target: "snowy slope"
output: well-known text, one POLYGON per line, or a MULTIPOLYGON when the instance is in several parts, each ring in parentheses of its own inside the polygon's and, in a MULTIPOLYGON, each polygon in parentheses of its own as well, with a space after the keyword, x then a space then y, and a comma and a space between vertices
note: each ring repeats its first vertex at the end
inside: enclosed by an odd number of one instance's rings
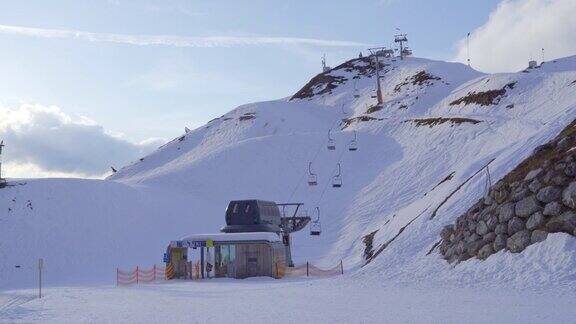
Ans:
POLYGON ((500 280, 539 277, 543 286, 559 277, 566 278, 562 283, 573 284, 575 262, 572 237, 551 236, 546 252, 564 260, 547 271, 525 262, 529 249, 520 256, 501 253, 483 263, 472 260, 452 271, 437 254, 425 255, 436 241, 443 225, 450 223, 483 194, 484 178, 477 176, 447 201, 431 221, 430 214, 455 188, 489 161, 493 179, 501 178, 539 145, 549 140, 576 117, 576 57, 569 57, 529 71, 510 74, 484 75, 463 65, 416 58, 385 60, 382 84, 385 103, 380 110, 374 108, 374 71, 365 59, 352 60, 315 79, 293 98, 243 105, 163 146, 149 156, 126 167, 104 181, 80 180, 22 180, 27 184, 0 191, 0 252, 4 261, 0 266, 0 287, 30 285, 36 256, 45 256, 53 283, 68 283, 112 281, 116 265, 123 267, 160 262, 163 250, 170 240, 187 234, 218 231, 224 222, 223 212, 229 200, 255 198, 285 202, 302 201, 310 211, 320 206, 323 235, 313 238, 303 232, 295 234, 293 251, 297 263, 309 260, 325 265, 332 265, 343 258, 347 268, 364 277, 385 277, 408 281, 415 277, 452 281, 493 281, 496 275, 515 268, 500 280), (372 262, 365 266, 363 237, 375 230, 374 245, 379 246, 393 237, 409 223, 405 230, 372 262), (497 95, 486 105, 464 102, 472 95, 489 91, 497 95), (320 179, 318 187, 308 187, 305 181, 309 161, 320 179), (343 188, 331 188, 330 181, 337 171, 337 163, 342 165, 343 188), (359 148, 355 153, 346 149, 356 131, 359 148), (336 143, 336 151, 326 150, 329 128, 336 143), (33 203, 34 209, 26 209, 27 199, 33 203))

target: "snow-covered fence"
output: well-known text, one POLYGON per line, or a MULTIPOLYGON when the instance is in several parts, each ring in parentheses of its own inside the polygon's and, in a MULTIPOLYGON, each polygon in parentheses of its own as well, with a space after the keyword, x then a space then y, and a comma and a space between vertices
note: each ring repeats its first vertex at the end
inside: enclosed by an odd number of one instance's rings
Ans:
POLYGON ((126 272, 121 270, 117 267, 117 286, 123 285, 127 285, 145 283, 149 283, 153 282, 166 280, 171 279, 171 275, 173 272, 171 265, 165 267, 154 265, 149 269, 142 269, 141 267, 137 266, 134 270, 126 272))
POLYGON ((286 269, 286 276, 296 276, 319 277, 327 277, 339 275, 343 275, 344 271, 343 270, 343 263, 341 260, 340 263, 333 267, 328 269, 322 269, 308 262, 305 264, 299 266, 286 269))

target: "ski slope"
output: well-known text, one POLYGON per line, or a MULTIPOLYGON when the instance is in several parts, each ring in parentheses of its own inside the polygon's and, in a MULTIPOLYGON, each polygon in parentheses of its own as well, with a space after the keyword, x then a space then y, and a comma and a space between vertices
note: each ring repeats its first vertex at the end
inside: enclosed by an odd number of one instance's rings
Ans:
POLYGON ((483 194, 485 180, 482 175, 475 177, 442 205, 435 218, 430 219, 432 211, 466 179, 489 162, 493 181, 503 176, 532 152, 534 148, 550 140, 576 117, 576 57, 567 57, 526 72, 488 75, 477 72, 464 65, 417 58, 384 60, 382 84, 384 103, 381 110, 374 109, 375 72, 365 60, 352 60, 326 73, 323 79, 336 80, 328 89, 324 82, 312 83, 306 96, 243 105, 168 143, 151 154, 121 169, 106 180, 62 179, 11 179, 15 186, 0 191, 0 289, 28 287, 35 284, 35 263, 38 257, 45 258, 47 282, 53 285, 108 284, 114 281, 115 269, 159 263, 168 241, 193 233, 217 232, 224 224, 224 211, 229 200, 254 198, 283 202, 304 202, 310 213, 319 206, 323 232, 320 237, 311 237, 304 230, 293 237, 293 256, 296 263, 311 261, 322 266, 331 266, 343 259, 346 270, 355 278, 399 283, 433 279, 439 283, 499 285, 509 281, 520 287, 574 286, 575 269, 574 237, 549 237, 544 248, 527 251, 520 256, 502 252, 483 262, 470 260, 453 269, 435 253, 426 254, 438 240, 441 228, 455 219, 483 194), (375 231, 374 246, 378 247, 398 235, 388 247, 371 262, 365 266, 363 237, 375 231), (504 90, 487 105, 459 103, 470 94, 504 90), (331 188, 331 179, 336 174, 338 162, 342 168, 343 188, 331 188), (319 186, 309 187, 306 183, 309 161, 319 180, 319 186), (329 129, 336 143, 336 151, 326 150, 329 129), (358 143, 358 152, 347 150, 355 131, 358 143))

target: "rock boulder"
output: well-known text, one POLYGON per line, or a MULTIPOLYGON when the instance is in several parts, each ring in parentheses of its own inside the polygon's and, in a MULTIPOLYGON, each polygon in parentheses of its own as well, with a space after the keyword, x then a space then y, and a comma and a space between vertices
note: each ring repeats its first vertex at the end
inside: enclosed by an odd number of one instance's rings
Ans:
POLYGON ((544 217, 542 213, 541 212, 537 212, 532 215, 529 218, 526 223, 526 228, 529 230, 533 230, 541 226, 544 222, 544 217))
POLYGON ((481 236, 482 236, 488 233, 489 231, 488 227, 485 221, 481 220, 482 221, 479 221, 477 226, 476 227, 476 233, 481 236))
POLYGON ((548 216, 555 216, 560 214, 561 212, 562 207, 560 203, 556 202, 551 202, 547 204, 546 203, 543 213, 543 215, 548 216))
POLYGON ((536 230, 532 232, 531 237, 531 244, 543 241, 547 238, 548 233, 546 231, 540 230, 536 230))
POLYGON ((505 234, 501 234, 497 235, 493 244, 494 250, 495 251, 499 251, 505 248, 507 243, 508 236, 505 234))
POLYGON ((507 230, 508 235, 512 236, 514 234, 518 232, 526 229, 525 222, 525 221, 517 217, 513 217, 508 223, 508 232, 507 230))
POLYGON ((450 236, 454 233, 454 226, 452 225, 448 225, 443 228, 440 234, 441 238, 445 241, 449 241, 450 240, 450 236))
POLYGON ((562 194, 562 200, 563 204, 571 208, 576 209, 576 182, 571 182, 566 189, 565 188, 562 194))
POLYGON ((494 253, 493 244, 485 244, 478 252, 478 258, 482 260, 483 260, 487 259, 490 255, 494 253))
POLYGON ((504 204, 500 207, 499 212, 498 218, 501 223, 503 223, 507 222, 515 216, 514 205, 514 203, 507 203, 505 204, 504 204))
POLYGON ((540 204, 537 200, 535 195, 532 195, 527 197, 516 203, 515 208, 515 210, 516 216, 525 218, 540 210, 541 209, 540 204))
POLYGON ((566 211, 560 215, 551 218, 546 224, 546 230, 549 232, 564 232, 572 234, 576 227, 576 212, 572 211, 566 211))
POLYGON ((548 186, 539 190, 536 196, 537 199, 541 202, 545 203, 549 203, 560 199, 562 195, 562 192, 560 188, 553 186, 548 186))
POLYGON ((506 246, 512 253, 518 253, 525 249, 531 242, 531 234, 528 230, 524 230, 516 233, 509 238, 508 238, 506 246))

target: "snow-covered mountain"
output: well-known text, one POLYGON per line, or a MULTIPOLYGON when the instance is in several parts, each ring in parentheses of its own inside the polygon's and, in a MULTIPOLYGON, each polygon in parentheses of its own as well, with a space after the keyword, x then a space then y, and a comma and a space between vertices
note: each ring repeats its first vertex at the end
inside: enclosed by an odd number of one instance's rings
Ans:
POLYGON ((385 104, 377 107, 375 96, 375 71, 368 58, 353 59, 313 79, 291 98, 243 105, 170 142, 151 154, 121 169, 106 180, 52 179, 10 181, 15 185, 0 191, 0 287, 32 285, 36 258, 45 257, 48 279, 53 283, 112 282, 116 265, 126 268, 139 264, 159 263, 168 241, 190 233, 217 232, 224 222, 224 210, 229 200, 254 198, 285 202, 304 202, 309 210, 320 207, 323 234, 314 238, 303 231, 293 238, 293 254, 297 263, 308 260, 327 266, 344 259, 345 267, 360 276, 380 276, 400 280, 431 279, 466 282, 516 281, 522 285, 537 277, 539 284, 574 282, 576 260, 576 239, 563 234, 556 234, 518 254, 499 252, 485 261, 469 260, 452 269, 437 253, 427 254, 438 240, 442 226, 451 223, 481 197, 485 189, 485 174, 479 173, 452 195, 453 191, 489 162, 492 180, 502 178, 538 146, 550 140, 576 117, 576 57, 569 57, 516 73, 485 75, 464 65, 416 58, 383 60, 381 85, 385 104), (367 241, 374 247, 384 247, 379 255, 366 265, 367 241), (320 184, 311 188, 306 182, 309 162, 320 184), (330 183, 338 171, 339 163, 344 186, 334 189, 330 183), (336 144, 336 151, 327 150, 329 131, 336 144), (348 146, 355 137, 358 144, 358 151, 349 151, 348 146), (546 258, 548 266, 534 265, 536 258, 546 258))

